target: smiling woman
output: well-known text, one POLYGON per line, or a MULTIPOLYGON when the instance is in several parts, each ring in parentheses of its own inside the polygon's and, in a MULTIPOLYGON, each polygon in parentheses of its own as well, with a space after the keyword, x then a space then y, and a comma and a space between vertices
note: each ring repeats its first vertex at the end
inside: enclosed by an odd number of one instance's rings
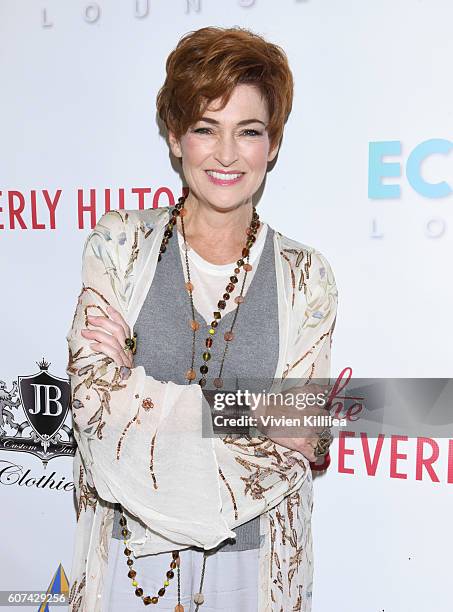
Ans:
POLYGON ((157 97, 158 114, 165 124, 171 153, 180 160, 189 192, 172 207, 134 211, 111 211, 102 217, 85 243, 82 267, 83 284, 68 337, 74 432, 78 447, 74 464, 78 514, 75 552, 71 577, 70 612, 120 612, 142 609, 143 604, 158 604, 160 610, 195 611, 239 610, 243 612, 310 612, 313 567, 311 529, 312 489, 310 463, 327 452, 330 432, 324 427, 305 428, 303 436, 279 437, 252 427, 246 435, 213 436, 209 396, 221 389, 254 391, 292 389, 302 380, 304 392, 309 392, 316 379, 329 380, 331 340, 336 318, 337 294, 333 273, 326 258, 312 247, 286 237, 259 218, 253 199, 278 151, 292 103, 293 81, 284 50, 246 29, 209 27, 185 34, 167 60, 167 77, 157 97))

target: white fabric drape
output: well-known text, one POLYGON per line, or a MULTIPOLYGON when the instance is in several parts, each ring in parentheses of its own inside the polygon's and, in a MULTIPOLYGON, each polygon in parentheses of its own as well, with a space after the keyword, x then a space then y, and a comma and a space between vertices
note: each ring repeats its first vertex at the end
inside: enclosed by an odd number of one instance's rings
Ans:
MULTIPOLYGON (((107 315, 108 303, 121 312, 132 329, 153 277, 160 243, 170 209, 143 211, 114 211, 103 216, 85 243, 82 267, 83 286, 67 338, 70 353, 67 371, 71 380, 74 433, 78 446, 74 467, 78 505, 78 528, 72 575, 71 610, 99 611, 113 517, 111 503, 120 502, 128 515, 128 526, 131 532, 130 547, 136 555, 158 553, 194 545, 209 549, 235 534, 233 528, 259 515, 264 543, 260 552, 259 611, 287 609, 292 601, 301 610, 309 610, 311 590, 311 476, 309 462, 304 456, 262 437, 222 438, 201 436, 202 412, 210 409, 199 386, 161 382, 146 374, 142 365, 131 369, 118 366, 103 354, 94 352, 80 332, 89 326, 86 315, 107 315), (282 538, 275 537, 286 524, 282 538), (276 582, 270 580, 275 570, 276 582)), ((294 386, 294 379, 330 376, 330 348, 336 313, 337 294, 333 275, 326 259, 318 252, 276 233, 275 238, 281 341, 278 370, 283 381, 272 390, 294 386)))

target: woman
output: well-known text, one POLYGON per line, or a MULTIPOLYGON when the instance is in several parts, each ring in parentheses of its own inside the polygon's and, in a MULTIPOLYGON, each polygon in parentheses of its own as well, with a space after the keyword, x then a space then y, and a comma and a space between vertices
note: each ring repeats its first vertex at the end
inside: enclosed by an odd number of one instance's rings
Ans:
MULTIPOLYGON (((163 610, 309 611, 311 607, 312 561, 311 521, 312 483, 309 463, 326 452, 332 436, 322 428, 289 437, 279 437, 260 425, 241 434, 214 435, 207 396, 217 390, 252 388, 271 390, 298 388, 293 381, 304 379, 304 389, 319 389, 312 381, 329 378, 331 341, 336 318, 337 292, 331 268, 322 254, 275 231, 260 220, 252 199, 262 184, 269 162, 275 159, 292 102, 293 81, 284 51, 245 29, 207 27, 185 35, 167 60, 167 78, 157 97, 157 110, 167 129, 171 153, 180 160, 188 188, 175 206, 139 211, 114 211, 104 214, 85 242, 82 270, 83 286, 68 336, 73 422, 77 448, 74 463, 78 520, 71 581, 70 610, 102 611, 135 610, 151 603, 163 610)), ((255 414, 264 414, 261 404, 255 414)))

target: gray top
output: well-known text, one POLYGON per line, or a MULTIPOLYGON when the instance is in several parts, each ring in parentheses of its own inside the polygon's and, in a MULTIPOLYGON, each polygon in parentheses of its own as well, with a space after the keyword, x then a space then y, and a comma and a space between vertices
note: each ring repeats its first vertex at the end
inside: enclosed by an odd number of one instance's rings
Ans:
MULTIPOLYGON (((171 381, 177 384, 189 384, 184 375, 191 365, 192 347, 192 331, 188 324, 191 317, 190 299, 185 286, 185 269, 182 262, 175 228, 166 250, 157 266, 153 280, 134 327, 137 334, 137 351, 134 357, 134 365, 142 365, 148 375, 158 380, 171 381)), ((233 331, 234 338, 229 344, 224 363, 222 375, 226 389, 246 389, 260 391, 270 386, 274 378, 279 350, 278 300, 274 255, 273 229, 268 225, 266 239, 261 254, 255 263, 257 267, 239 311, 233 331)), ((218 376, 225 345, 223 334, 230 329, 236 308, 221 317, 214 337, 208 368, 206 390, 216 389, 211 381, 218 376)), ((227 539, 219 545, 218 552, 225 552, 259 548, 259 516, 235 528, 236 539, 227 539)), ((197 383, 201 375, 199 368, 203 363, 201 356, 209 327, 204 318, 195 310, 195 318, 201 324, 196 336, 194 369, 197 375, 192 384, 197 383)), ((116 507, 112 538, 122 539, 119 521, 121 515, 116 507)), ((243 277, 242 270, 237 285, 230 299, 239 295, 243 277)))

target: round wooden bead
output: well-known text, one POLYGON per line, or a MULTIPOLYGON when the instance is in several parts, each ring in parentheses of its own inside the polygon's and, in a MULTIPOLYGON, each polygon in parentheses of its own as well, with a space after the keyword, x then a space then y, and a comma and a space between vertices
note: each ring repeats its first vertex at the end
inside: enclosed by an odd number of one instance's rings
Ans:
POLYGON ((188 380, 194 380, 196 376, 196 374, 194 370, 193 369, 188 369, 185 375, 185 378, 188 380))
POLYGON ((187 210, 185 208, 181 208, 179 212, 179 216, 182 217, 186 216, 187 214, 187 210))
POLYGON ((252 265, 248 263, 245 263, 243 267, 245 271, 250 272, 252 269, 252 265))
POLYGON ((224 339, 227 341, 229 341, 233 340, 234 336, 234 333, 230 331, 226 331, 224 335, 224 339))
POLYGON ((215 378, 213 382, 215 387, 218 388, 222 388, 223 386, 223 380, 220 378, 215 378))
POLYGON ((236 296, 238 297, 234 298, 235 303, 239 304, 244 302, 244 297, 242 296, 236 296))
POLYGON ((182 604, 177 604, 174 610, 176 611, 174 612, 184 612, 184 608, 182 604))
POLYGON ((192 330, 196 331, 200 328, 200 324, 195 320, 191 320, 190 322, 190 326, 192 330))
POLYGON ((189 281, 185 283, 185 286, 188 291, 188 292, 192 292, 194 288, 193 284, 189 281))

